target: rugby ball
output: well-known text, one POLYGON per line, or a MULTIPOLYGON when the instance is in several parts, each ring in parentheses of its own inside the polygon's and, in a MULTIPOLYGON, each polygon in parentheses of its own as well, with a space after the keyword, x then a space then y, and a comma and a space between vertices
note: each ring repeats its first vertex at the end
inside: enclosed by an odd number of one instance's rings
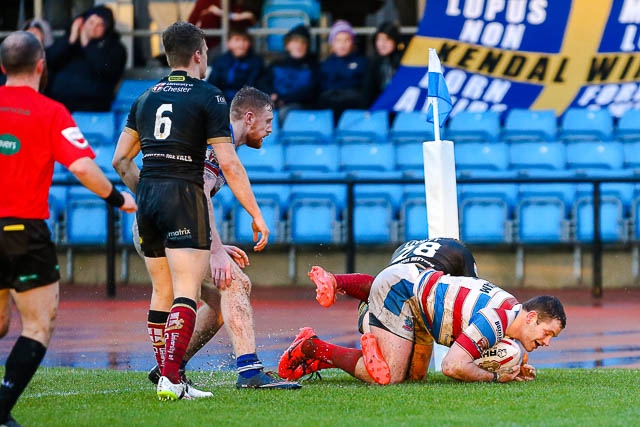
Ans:
POLYGON ((522 363, 526 350, 519 341, 508 337, 505 337, 494 346, 482 352, 481 357, 474 362, 481 368, 491 372, 495 372, 502 367, 510 367, 518 365, 522 363))

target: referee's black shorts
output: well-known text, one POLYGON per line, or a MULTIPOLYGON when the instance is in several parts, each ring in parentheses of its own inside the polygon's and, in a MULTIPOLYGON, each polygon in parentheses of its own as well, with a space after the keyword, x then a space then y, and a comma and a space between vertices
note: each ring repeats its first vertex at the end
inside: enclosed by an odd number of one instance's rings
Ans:
POLYGON ((139 230, 141 247, 145 257, 161 257, 165 256, 164 248, 190 248, 208 250, 211 244, 211 235, 207 202, 202 186, 185 180, 172 179, 142 178, 138 184, 137 189, 137 198, 138 210, 136 216, 139 230))
POLYGON ((59 268, 55 246, 51 240, 51 234, 45 220, 10 218, 0 218, 0 289, 14 288, 18 293, 56 282, 60 279, 59 268))

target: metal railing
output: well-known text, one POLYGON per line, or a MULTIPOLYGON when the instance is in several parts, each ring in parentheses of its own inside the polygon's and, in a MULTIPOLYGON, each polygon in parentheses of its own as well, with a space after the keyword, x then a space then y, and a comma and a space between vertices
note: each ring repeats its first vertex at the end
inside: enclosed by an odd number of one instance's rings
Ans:
MULTIPOLYGON (((457 184, 543 184, 572 183, 588 183, 592 184, 593 216, 593 238, 590 244, 592 251, 592 271, 593 269, 591 292, 593 297, 598 299, 602 297, 603 292, 602 281, 602 266, 603 246, 600 223, 601 187, 602 183, 640 183, 640 175, 631 177, 613 177, 599 178, 587 177, 569 177, 537 178, 525 177, 495 178, 457 178, 457 184)), ((355 190, 356 185, 373 184, 420 184, 424 182, 422 178, 384 179, 364 179, 348 176, 343 179, 258 179, 252 180, 252 184, 258 185, 269 184, 303 185, 342 184, 346 186, 347 201, 344 221, 346 232, 344 247, 346 252, 345 267, 347 273, 355 272, 356 246, 354 235, 354 208, 356 199, 355 190)), ((107 295, 112 296, 116 295, 115 262, 118 244, 115 224, 117 217, 116 208, 109 208, 107 231, 106 260, 107 295)), ((54 181, 54 184, 70 185, 71 181, 54 181)))

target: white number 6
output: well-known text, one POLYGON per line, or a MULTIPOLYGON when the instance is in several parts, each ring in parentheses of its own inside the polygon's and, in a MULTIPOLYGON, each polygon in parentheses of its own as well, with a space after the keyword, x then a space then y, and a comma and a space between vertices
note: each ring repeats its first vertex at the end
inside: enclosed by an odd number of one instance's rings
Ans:
POLYGON ((166 116, 162 116, 163 113, 168 112, 172 112, 172 104, 163 104, 157 109, 155 117, 154 136, 157 139, 164 140, 169 136, 171 129, 171 125, 172 123, 170 117, 166 116))

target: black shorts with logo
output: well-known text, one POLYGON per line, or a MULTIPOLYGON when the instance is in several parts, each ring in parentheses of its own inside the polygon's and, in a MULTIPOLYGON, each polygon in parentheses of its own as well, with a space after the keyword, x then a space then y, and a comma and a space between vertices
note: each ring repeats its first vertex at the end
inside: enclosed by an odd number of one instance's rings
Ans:
POLYGON ((55 246, 51 240, 51 233, 44 220, 9 218, 0 218, 0 289, 12 288, 19 292, 23 292, 35 288, 53 283, 60 279, 59 268, 55 246))
POLYGON ((136 215, 142 250, 146 257, 161 257, 165 256, 164 248, 190 248, 208 250, 211 244, 211 236, 206 196, 201 185, 180 179, 166 179, 144 178, 137 185, 137 198, 138 210, 136 215))

